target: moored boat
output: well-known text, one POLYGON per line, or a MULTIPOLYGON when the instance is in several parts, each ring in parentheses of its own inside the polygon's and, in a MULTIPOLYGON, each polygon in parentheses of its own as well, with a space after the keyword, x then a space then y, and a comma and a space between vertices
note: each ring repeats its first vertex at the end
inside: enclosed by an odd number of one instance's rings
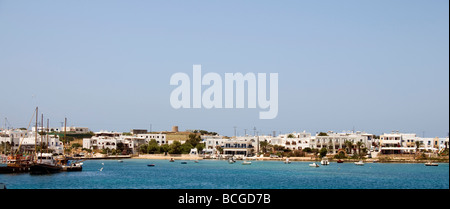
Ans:
POLYGON ((425 166, 438 166, 438 164, 436 163, 429 162, 425 163, 425 166))
POLYGON ((246 161, 245 159, 242 163, 242 165, 251 165, 251 161, 246 161))
POLYGON ((327 157, 323 157, 321 161, 321 165, 329 165, 329 162, 327 157))
POLYGON ((318 164, 314 162, 314 163, 308 165, 311 167, 319 167, 319 165, 318 164))
POLYGON ((52 154, 50 153, 39 153, 41 154, 37 154, 37 160, 30 167, 30 174, 47 174, 58 173, 63 170, 62 169, 62 165, 58 164, 54 159, 52 154))
POLYGON ((30 156, 24 156, 21 154, 14 154, 16 155, 11 155, 7 157, 6 164, 6 166, 1 166, 0 169, 0 174, 15 173, 25 173, 30 171, 30 167, 32 163, 29 157, 30 156))
POLYGON ((364 164, 364 162, 362 161, 358 161, 360 162, 355 162, 354 164, 359 166, 363 166, 364 164))
POLYGON ((59 173, 61 170, 62 172, 62 166, 58 165, 52 165, 41 163, 38 163, 31 165, 30 170, 30 174, 46 174, 59 173))

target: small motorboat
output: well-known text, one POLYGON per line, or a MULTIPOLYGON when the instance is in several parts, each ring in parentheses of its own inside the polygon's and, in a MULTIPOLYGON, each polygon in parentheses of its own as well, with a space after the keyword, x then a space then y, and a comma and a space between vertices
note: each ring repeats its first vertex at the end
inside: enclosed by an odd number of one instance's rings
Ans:
POLYGON ((244 161, 243 160, 242 165, 251 165, 251 161, 244 161))
POLYGON ((329 162, 327 157, 323 157, 321 161, 321 165, 329 165, 329 162))
POLYGON ((124 161, 122 160, 118 160, 119 163, 122 163, 124 161))
POLYGON ((311 167, 319 167, 319 165, 314 162, 314 163, 308 165, 311 167))
POLYGON ((174 159, 172 157, 169 162, 174 162, 174 159))
POLYGON ((336 162, 339 163, 343 163, 345 162, 341 159, 340 159, 336 162))
POLYGON ((290 164, 291 163, 289 159, 287 158, 284 163, 286 164, 290 164))
POLYGON ((182 162, 180 163, 182 164, 186 164, 188 163, 184 161, 182 162))
POLYGON ((436 163, 429 162, 425 163, 425 166, 438 166, 438 164, 436 163))
POLYGON ((150 167, 154 167, 156 165, 154 164, 149 164, 146 166, 150 167))
POLYGON ((360 162, 355 162, 354 164, 359 166, 363 166, 364 164, 364 162, 362 161, 358 161, 360 162))
POLYGON ((195 163, 199 163, 199 161, 197 160, 194 161, 195 163))

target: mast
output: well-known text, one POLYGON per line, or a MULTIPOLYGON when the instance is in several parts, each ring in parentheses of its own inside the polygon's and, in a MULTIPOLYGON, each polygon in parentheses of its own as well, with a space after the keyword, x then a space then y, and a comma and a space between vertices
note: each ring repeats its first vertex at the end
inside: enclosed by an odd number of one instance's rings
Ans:
POLYGON ((63 145, 64 143, 63 150, 64 148, 63 153, 65 156, 65 145, 67 140, 66 139, 66 132, 67 118, 65 118, 64 127, 64 141, 63 145))
POLYGON ((36 127, 35 134, 35 153, 34 157, 38 157, 36 156, 37 154, 37 139, 38 123, 38 107, 36 107, 36 122, 35 129, 36 127))
POLYGON ((40 140, 40 157, 41 157, 40 161, 42 164, 42 160, 43 144, 43 126, 44 128, 43 121, 43 114, 41 114, 41 130, 40 137, 41 135, 40 140))
POLYGON ((48 140, 49 134, 49 119, 47 119, 47 127, 46 134, 47 132, 46 137, 46 145, 47 145, 46 149, 46 153, 48 153, 48 148, 49 146, 48 142, 49 144, 48 140))

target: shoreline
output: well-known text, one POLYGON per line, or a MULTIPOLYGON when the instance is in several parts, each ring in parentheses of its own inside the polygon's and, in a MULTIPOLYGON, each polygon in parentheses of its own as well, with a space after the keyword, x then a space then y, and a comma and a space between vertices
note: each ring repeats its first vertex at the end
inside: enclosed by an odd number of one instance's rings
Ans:
MULTIPOLYGON (((170 155, 148 154, 143 155, 129 157, 132 159, 138 159, 161 160, 169 160, 173 158, 175 160, 227 160, 225 159, 221 159, 205 158, 200 156, 182 155, 170 155)), ((365 163, 425 163, 430 161, 437 163, 449 163, 449 159, 427 159, 423 160, 397 159, 388 159, 371 158, 361 160, 365 163)), ((315 159, 310 157, 289 157, 290 162, 320 162, 319 158, 315 159)), ((259 158, 246 158, 246 160, 253 161, 285 161, 286 159, 285 157, 283 158, 257 157, 259 158)), ((361 161, 358 159, 343 159, 344 163, 355 162, 361 161)), ((330 162, 336 163, 338 159, 329 159, 330 162)), ((242 158, 237 160, 243 160, 242 158)))

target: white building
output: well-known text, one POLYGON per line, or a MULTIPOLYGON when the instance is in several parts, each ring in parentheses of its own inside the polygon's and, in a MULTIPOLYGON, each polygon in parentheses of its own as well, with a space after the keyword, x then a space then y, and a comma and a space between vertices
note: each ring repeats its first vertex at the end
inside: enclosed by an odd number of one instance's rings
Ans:
POLYGON ((138 134, 136 135, 137 137, 145 140, 145 143, 149 143, 152 139, 155 139, 158 144, 158 145, 169 144, 169 141, 167 139, 167 135, 165 134, 160 133, 158 134, 138 134))
POLYGON ((319 150, 324 147, 327 148, 329 154, 336 154, 340 150, 346 149, 346 141, 352 142, 353 146, 352 147, 352 151, 356 147, 357 142, 362 142, 362 146, 359 148, 366 148, 370 151, 374 150, 373 143, 377 141, 374 139, 374 135, 359 131, 355 132, 348 132, 336 133, 332 131, 328 131, 326 136, 319 136, 319 134, 312 138, 310 142, 310 148, 315 148, 319 150))
POLYGON ((306 133, 308 132, 304 131, 300 133, 292 132, 294 133, 284 134, 280 135, 276 137, 270 137, 264 136, 261 138, 266 139, 267 139, 270 144, 275 145, 283 146, 284 147, 291 150, 299 150, 304 149, 308 147, 311 147, 310 143, 311 139, 311 133, 306 133))
POLYGON ((38 146, 48 147, 49 150, 53 150, 53 152, 58 154, 63 153, 64 149, 63 144, 59 139, 59 137, 54 135, 49 135, 49 136, 37 134, 37 136, 35 132, 25 130, 16 129, 12 130, 4 130, 0 135, 0 143, 7 143, 11 145, 11 149, 14 151, 19 149, 19 145, 22 151, 29 152, 34 151, 36 142, 38 146))
POLYGON ((394 132, 392 133, 384 133, 384 134, 380 136, 379 145, 380 143, 380 152, 383 154, 399 154, 414 153, 416 149, 416 141, 423 141, 413 133, 402 133, 394 132))
POLYGON ((120 138, 122 135, 122 133, 118 132, 99 131, 101 132, 95 132, 93 137, 89 138, 84 138, 83 141, 83 148, 90 149, 108 149, 106 148, 112 149, 116 149, 117 147, 117 143, 121 142, 120 138))
MULTIPOLYGON (((90 132, 89 128, 85 127, 76 127, 70 126, 72 127, 52 127, 48 128, 44 127, 37 127, 38 131, 41 132, 48 132, 46 131, 53 132, 58 132, 60 133, 65 131, 67 132, 81 134, 88 133, 90 132)), ((32 127, 32 128, 33 133, 36 129, 36 127, 32 127)))
POLYGON ((218 150, 217 147, 221 147, 223 150, 223 157, 231 156, 244 157, 251 155, 257 151, 258 143, 258 137, 250 136, 243 137, 239 137, 228 139, 224 138, 221 136, 202 136, 203 142, 205 144, 205 148, 203 151, 208 154, 218 154, 218 150))
POLYGON ((441 138, 437 137, 433 138, 427 138, 417 137, 417 135, 413 133, 404 133, 394 132, 390 134, 386 133, 380 136, 380 140, 381 152, 384 154, 402 154, 415 153, 416 150, 423 151, 436 152, 441 151, 447 147, 448 149, 448 138, 441 138), (419 146, 418 148, 416 142, 419 142, 419 146))
POLYGON ((146 134, 128 135, 124 135, 120 132, 99 131, 101 132, 95 132, 93 137, 89 138, 83 138, 83 148, 94 150, 92 149, 108 149, 113 150, 113 149, 117 150, 117 144, 122 143, 125 148, 130 149, 131 153, 136 153, 138 150, 140 145, 147 144, 153 139, 155 139, 159 145, 170 144, 170 141, 167 140, 166 134, 146 134))

